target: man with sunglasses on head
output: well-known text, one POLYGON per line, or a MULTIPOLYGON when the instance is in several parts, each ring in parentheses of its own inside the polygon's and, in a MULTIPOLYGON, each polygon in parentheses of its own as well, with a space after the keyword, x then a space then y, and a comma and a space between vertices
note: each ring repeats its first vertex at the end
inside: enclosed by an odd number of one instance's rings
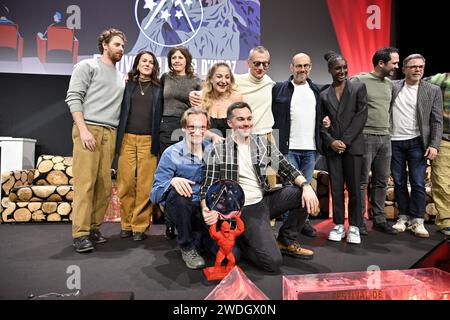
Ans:
MULTIPOLYGON (((311 59, 306 53, 298 53, 292 59, 290 66, 291 75, 287 81, 281 82, 277 82, 272 91, 272 110, 275 121, 274 129, 278 130, 279 136, 279 149, 287 158, 289 162, 304 174, 310 184, 315 166, 318 152, 321 145, 320 138, 320 126, 321 116, 320 107, 319 88, 313 83, 309 77, 312 67, 311 59)), ((300 233, 310 237, 314 237, 318 234, 314 228, 307 219, 300 233)))

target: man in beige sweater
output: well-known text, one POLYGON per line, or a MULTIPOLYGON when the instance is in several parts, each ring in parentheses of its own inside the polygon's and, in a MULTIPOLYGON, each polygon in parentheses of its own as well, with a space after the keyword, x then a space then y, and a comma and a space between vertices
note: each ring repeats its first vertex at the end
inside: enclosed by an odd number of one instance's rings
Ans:
MULTIPOLYGON (((247 73, 235 76, 236 82, 239 91, 243 97, 243 101, 251 106, 253 113, 253 128, 252 133, 260 135, 271 133, 274 124, 274 120, 271 109, 272 93, 272 89, 275 83, 267 74, 270 63, 270 53, 264 46, 258 46, 253 48, 249 51, 249 55, 247 61, 249 72, 247 73)), ((191 105, 199 108, 202 104, 202 96, 201 91, 192 91, 189 96, 191 105)))
POLYGON ((272 93, 272 89, 275 83, 267 74, 270 63, 270 54, 268 50, 262 46, 258 46, 250 50, 247 62, 249 70, 249 72, 241 75, 236 75, 236 81, 238 88, 243 97, 243 101, 250 105, 252 109, 253 121, 253 126, 252 133, 259 135, 267 134, 272 132, 272 128, 274 124, 274 119, 271 109, 272 93))

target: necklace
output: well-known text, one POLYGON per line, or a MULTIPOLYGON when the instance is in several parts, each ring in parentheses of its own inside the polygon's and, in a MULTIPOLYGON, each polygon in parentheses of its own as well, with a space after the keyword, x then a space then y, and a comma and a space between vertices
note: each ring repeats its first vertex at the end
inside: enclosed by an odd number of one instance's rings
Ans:
POLYGON ((140 93, 141 95, 145 95, 145 93, 148 88, 151 84, 151 81, 147 81, 146 80, 147 84, 144 88, 142 85, 141 81, 139 79, 138 83, 139 81, 140 93))

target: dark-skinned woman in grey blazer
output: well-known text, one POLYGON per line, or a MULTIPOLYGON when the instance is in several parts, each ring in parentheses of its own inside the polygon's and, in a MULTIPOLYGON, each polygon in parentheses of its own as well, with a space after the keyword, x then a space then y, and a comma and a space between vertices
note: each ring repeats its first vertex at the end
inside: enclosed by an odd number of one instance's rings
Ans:
POLYGON ((344 224, 345 218, 345 208, 344 191, 346 186, 349 196, 349 203, 348 207, 349 227, 346 242, 359 244, 361 241, 358 227, 362 224, 361 217, 360 177, 364 150, 363 129, 367 119, 367 93, 365 85, 360 82, 352 82, 347 79, 348 73, 347 61, 342 56, 330 51, 324 56, 328 63, 328 70, 333 80, 332 84, 320 94, 323 117, 329 117, 331 124, 327 129, 322 125, 321 132, 324 156, 326 156, 327 164, 330 174, 331 189, 333 202, 333 221, 336 225, 330 232, 328 239, 332 241, 341 241, 346 235, 344 224))

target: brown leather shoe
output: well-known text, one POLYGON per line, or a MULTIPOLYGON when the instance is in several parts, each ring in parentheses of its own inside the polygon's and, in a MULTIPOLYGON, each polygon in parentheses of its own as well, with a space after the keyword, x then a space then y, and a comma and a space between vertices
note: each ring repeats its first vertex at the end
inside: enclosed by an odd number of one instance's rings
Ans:
POLYGON ((313 259, 315 253, 311 250, 303 248, 300 245, 297 241, 295 241, 289 245, 284 244, 278 240, 277 243, 280 250, 282 254, 291 256, 296 258, 308 260, 313 259))

